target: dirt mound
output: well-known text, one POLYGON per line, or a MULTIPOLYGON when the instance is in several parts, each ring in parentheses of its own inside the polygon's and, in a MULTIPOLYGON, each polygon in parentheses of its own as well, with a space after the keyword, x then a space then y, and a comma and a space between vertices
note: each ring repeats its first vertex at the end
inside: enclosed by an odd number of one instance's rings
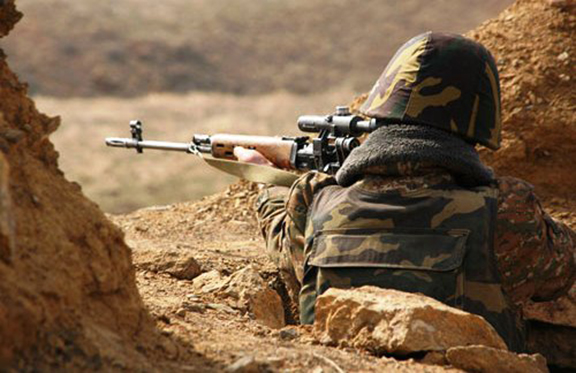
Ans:
POLYGON ((566 208, 565 212, 573 211, 576 206, 576 125, 574 79, 574 69, 576 16, 575 12, 554 7, 544 0, 519 0, 498 17, 486 23, 468 35, 489 47, 497 60, 500 72, 502 91, 503 135, 503 147, 497 152, 482 151, 483 159, 501 175, 512 175, 528 180, 535 185, 538 193, 556 210, 566 208))
MULTIPOLYGON (((4 54, 0 51, 0 208, 0 366, 4 369, 48 371, 56 368, 68 370, 128 369, 139 370, 151 367, 145 356, 161 353, 166 339, 156 332, 137 291, 130 252, 123 240, 123 233, 107 220, 98 207, 83 196, 78 185, 68 182, 58 168, 58 155, 47 137, 59 126, 59 118, 51 118, 38 112, 26 93, 26 88, 9 69, 4 54)), ((14 7, 14 0, 0 1, 0 36, 5 36, 21 16, 14 7)))

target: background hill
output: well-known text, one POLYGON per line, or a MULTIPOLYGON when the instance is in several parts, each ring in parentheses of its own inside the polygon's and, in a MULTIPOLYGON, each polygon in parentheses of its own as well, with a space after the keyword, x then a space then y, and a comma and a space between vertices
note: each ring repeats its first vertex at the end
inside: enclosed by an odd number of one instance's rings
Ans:
POLYGON ((29 82, 31 93, 56 96, 137 95, 160 91, 181 92, 196 90, 238 93, 262 93, 282 89, 298 93, 320 92, 334 86, 347 85, 359 91, 366 91, 399 44, 418 33, 430 30, 466 32, 496 14, 513 1, 509 0, 437 0, 433 2, 422 0, 386 1, 378 0, 294 0, 290 1, 270 0, 121 0, 78 1, 74 0, 19 0, 18 4, 26 16, 4 47, 21 78, 29 82))
POLYGON ((61 155, 59 163, 69 179, 79 182, 86 194, 108 212, 125 212, 141 207, 194 199, 220 191, 234 179, 219 172, 210 170, 199 160, 185 155, 148 152, 141 157, 131 152, 104 147, 103 138, 109 136, 127 136, 127 121, 138 118, 145 122, 145 138, 188 142, 192 133, 213 133, 221 131, 267 135, 297 133, 295 121, 299 115, 331 112, 336 104, 347 104, 356 95, 369 89, 391 55, 408 38, 430 29, 463 32, 474 28, 483 21, 498 14, 512 0, 464 1, 453 2, 438 0, 431 5, 423 0, 390 1, 316 0, 253 0, 116 0, 84 1, 62 0, 17 0, 25 16, 3 46, 14 69, 27 81, 39 109, 62 116, 62 128, 51 137, 61 155))

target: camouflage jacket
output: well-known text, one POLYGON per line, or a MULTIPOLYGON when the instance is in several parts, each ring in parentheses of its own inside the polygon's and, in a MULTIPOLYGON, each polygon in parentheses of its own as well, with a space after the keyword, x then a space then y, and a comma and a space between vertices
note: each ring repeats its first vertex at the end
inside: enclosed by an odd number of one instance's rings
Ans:
MULTIPOLYGON (((395 194, 430 195, 430 191, 436 189, 441 193, 455 183, 449 174, 440 172, 422 176, 368 176, 348 188, 337 186, 333 177, 317 173, 309 173, 300 178, 290 189, 275 187, 266 188, 258 200, 258 210, 261 227, 267 242, 268 252, 278 266, 293 298, 299 298, 302 320, 310 322, 310 306, 315 298, 309 296, 323 290, 311 291, 309 277, 310 244, 318 229, 318 219, 326 221, 346 220, 347 216, 335 216, 334 213, 347 215, 345 208, 336 201, 349 188, 359 188, 366 195, 390 196, 395 194), (326 212, 314 203, 319 194, 329 209, 339 205, 339 211, 326 212)), ((488 200, 492 199, 494 207, 493 244, 489 246, 493 254, 497 274, 493 276, 502 286, 504 295, 509 301, 503 303, 519 304, 528 300, 549 300, 561 294, 570 287, 574 280, 574 233, 565 226, 552 220, 542 209, 529 184, 513 178, 499 178, 496 188, 485 188, 476 192, 472 199, 477 201, 478 192, 488 200)), ((361 272, 357 271, 350 275, 355 281, 342 281, 324 270, 322 281, 331 286, 356 286, 362 277, 373 278, 377 271, 364 268, 361 272)), ((445 256, 439 255, 440 260, 426 258, 418 265, 426 265, 433 271, 454 268, 459 255, 445 256)), ((467 211, 452 211, 453 215, 460 213, 469 213, 483 204, 467 204, 465 195, 459 206, 467 211)), ((365 219, 359 224, 363 227, 387 227, 386 223, 376 217, 371 221, 365 219)), ((514 320, 489 320, 498 329, 514 323, 514 320)), ((477 312, 473 307, 460 307, 490 318, 491 313, 485 310, 477 312)), ((478 284, 485 285, 486 279, 475 283, 477 294, 492 293, 479 288, 478 284)), ((434 275, 423 282, 444 281, 441 277, 434 275)), ((403 290, 404 280, 392 286, 403 290)), ((456 246, 458 235, 449 232, 456 246)), ((449 204, 442 210, 444 215, 451 210, 449 204)), ((449 246, 449 238, 439 236, 435 239, 444 239, 449 246)), ((349 214, 355 213, 357 207, 350 207, 349 214)), ((459 195, 469 192, 460 188, 459 195)), ((488 261, 481 267, 491 267, 488 261)), ((495 304, 492 309, 503 308, 495 304)), ((504 331, 499 330, 503 334, 515 334, 504 331)), ((436 219, 438 224, 438 217, 432 217, 428 221, 436 219)), ((346 227, 354 227, 354 222, 346 227)), ((318 271, 314 276, 321 276, 318 271)), ((325 260, 324 265, 331 264, 325 260)))

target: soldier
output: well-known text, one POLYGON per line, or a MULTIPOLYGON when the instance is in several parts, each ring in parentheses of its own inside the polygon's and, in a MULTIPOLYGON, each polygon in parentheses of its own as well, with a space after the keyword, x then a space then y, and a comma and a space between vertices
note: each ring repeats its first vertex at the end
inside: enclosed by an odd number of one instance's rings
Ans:
MULTIPOLYGON (((258 215, 269 253, 279 268, 292 297, 299 300, 301 323, 313 323, 315 299, 330 287, 346 288, 371 285, 425 294, 450 305, 482 316, 493 325, 513 351, 523 351, 525 339, 520 307, 523 302, 551 300, 565 293, 574 284, 574 232, 562 224, 554 221, 543 211, 529 183, 509 177, 497 177, 480 160, 474 145, 480 144, 494 150, 499 148, 501 139, 500 90, 497 68, 493 57, 482 45, 458 35, 439 33, 425 33, 414 38, 401 47, 386 68, 360 110, 367 117, 375 118, 387 124, 370 134, 361 146, 353 150, 335 177, 315 172, 304 174, 291 188, 267 187, 259 197, 258 215)), ((241 160, 262 163, 268 162, 257 152, 237 148, 235 153, 241 160)))

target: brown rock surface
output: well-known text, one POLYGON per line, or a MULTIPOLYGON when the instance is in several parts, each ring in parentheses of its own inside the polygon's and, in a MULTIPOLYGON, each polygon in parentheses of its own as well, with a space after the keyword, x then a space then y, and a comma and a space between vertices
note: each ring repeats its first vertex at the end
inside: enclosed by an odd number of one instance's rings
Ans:
POLYGON ((195 278, 192 284, 192 289, 198 293, 211 293, 221 291, 227 282, 226 278, 222 276, 218 270, 212 270, 202 274, 195 278))
POLYGON ((2 0, 0 3, 0 37, 4 37, 11 31, 15 24, 19 21, 23 14, 17 11, 13 0, 2 0))
POLYGON ((201 275, 193 283, 193 289, 201 293, 213 293, 218 297, 229 299, 229 304, 235 308, 243 311, 247 311, 259 322, 271 328, 277 329, 285 326, 284 310, 282 301, 279 295, 273 290, 272 290, 254 267, 249 266, 234 273, 228 277, 223 277, 218 271, 214 270, 201 275))
POLYGON ((496 373, 505 372, 509 373, 548 372, 546 361, 542 355, 537 354, 533 355, 521 354, 516 354, 508 351, 482 346, 474 346, 458 347, 450 348, 446 353, 446 357, 448 361, 452 366, 469 372, 496 373))
POLYGON ((191 280, 201 274, 201 267, 195 259, 192 252, 185 250, 157 248, 155 249, 141 249, 133 251, 133 256, 134 264, 139 268, 155 272, 166 273, 178 279, 187 280, 191 280))
POLYGON ((527 319, 557 325, 576 328, 576 283, 568 294, 556 300, 548 302, 536 302, 528 304, 523 308, 523 314, 527 319))
MULTIPOLYGON (((52 118, 38 112, 27 93, 26 88, 9 69, 4 54, 0 52, 0 217, 0 370, 44 371, 53 370, 85 371, 117 369, 151 369, 148 359, 166 339, 156 332, 138 294, 129 249, 124 242, 122 232, 108 221, 96 205, 85 198, 78 185, 67 181, 57 166, 58 155, 47 137, 59 126, 59 118, 52 118)), ((13 0, 1 0, 0 5, 0 36, 7 34, 21 16, 15 9, 13 0)))
POLYGON ((486 22, 468 35, 489 47, 497 60, 500 73, 502 90, 503 140, 502 148, 497 152, 483 151, 482 156, 501 175, 510 175, 526 179, 535 185, 537 193, 550 201, 556 212, 565 211, 567 220, 574 220, 576 174, 573 160, 576 159, 576 115, 573 109, 576 98, 574 88, 574 31, 576 24, 575 14, 552 7, 544 0, 519 0, 496 18, 486 22))
POLYGON ((493 328, 482 318, 445 305, 431 298, 421 295, 367 286, 350 290, 330 289, 317 299, 315 329, 321 342, 325 343, 366 349, 378 354, 388 354, 403 355, 423 351, 443 351, 451 347, 478 344, 506 350, 506 345, 493 328))
POLYGON ((9 167, 4 155, 0 153, 0 262, 9 263, 14 249, 14 224, 12 214, 12 210, 10 194, 8 182, 9 172, 9 167))

